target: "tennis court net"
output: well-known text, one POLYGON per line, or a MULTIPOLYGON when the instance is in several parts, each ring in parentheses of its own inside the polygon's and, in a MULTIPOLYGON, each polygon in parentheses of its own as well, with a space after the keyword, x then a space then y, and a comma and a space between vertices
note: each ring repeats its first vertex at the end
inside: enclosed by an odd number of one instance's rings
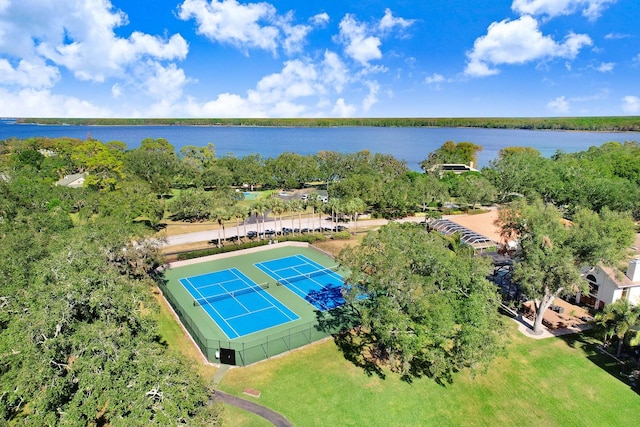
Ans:
POLYGON ((323 269, 320 269, 312 272, 293 276, 286 278, 282 278, 277 280, 276 285, 280 286, 295 282, 302 280, 306 280, 310 279, 314 277, 332 273, 337 271, 338 265, 323 269))
POLYGON ((201 306, 206 304, 210 304, 214 302, 223 300, 246 294, 260 292, 258 291, 269 289, 269 283, 264 283, 251 287, 243 288, 235 291, 222 293, 217 295, 196 299, 192 302, 194 306, 201 306))

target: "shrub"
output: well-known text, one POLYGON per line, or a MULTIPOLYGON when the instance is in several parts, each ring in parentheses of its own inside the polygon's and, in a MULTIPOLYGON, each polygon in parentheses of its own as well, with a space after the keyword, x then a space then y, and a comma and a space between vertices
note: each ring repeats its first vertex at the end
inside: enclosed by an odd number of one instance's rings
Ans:
POLYGON ((349 240, 351 237, 351 233, 348 231, 339 231, 341 232, 336 232, 332 234, 332 239, 335 240, 349 240))

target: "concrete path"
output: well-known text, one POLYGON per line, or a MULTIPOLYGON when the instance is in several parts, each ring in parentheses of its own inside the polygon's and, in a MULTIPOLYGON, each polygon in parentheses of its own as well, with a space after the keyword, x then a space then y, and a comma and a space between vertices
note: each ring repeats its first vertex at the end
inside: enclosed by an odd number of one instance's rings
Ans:
POLYGON ((233 396, 218 390, 216 390, 213 397, 213 401, 225 403, 253 413, 267 420, 277 427, 292 427, 292 425, 285 417, 280 414, 265 407, 244 399, 233 396))

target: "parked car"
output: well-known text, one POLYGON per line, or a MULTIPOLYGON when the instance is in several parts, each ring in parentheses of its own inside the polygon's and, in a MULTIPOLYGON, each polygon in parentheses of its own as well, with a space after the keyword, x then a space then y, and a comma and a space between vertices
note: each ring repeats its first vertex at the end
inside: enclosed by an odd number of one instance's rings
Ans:
POLYGON ((256 238, 258 234, 257 233, 256 231, 248 231, 247 233, 247 237, 251 239, 252 239, 256 238))

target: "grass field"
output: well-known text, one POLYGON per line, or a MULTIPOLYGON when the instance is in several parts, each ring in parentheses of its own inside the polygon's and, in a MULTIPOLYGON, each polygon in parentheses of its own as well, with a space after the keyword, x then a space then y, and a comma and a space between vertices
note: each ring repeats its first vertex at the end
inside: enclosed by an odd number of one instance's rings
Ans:
MULTIPOLYGON (((493 362, 487 373, 473 378, 466 372, 459 373, 452 385, 442 387, 423 377, 408 385, 391 373, 384 379, 368 375, 345 360, 331 339, 317 343, 248 367, 229 370, 218 387, 222 390, 252 400, 282 413, 295 425, 314 426, 406 426, 410 425, 475 426, 511 425, 526 426, 636 426, 640 415, 640 396, 618 378, 619 369, 612 361, 595 350, 594 341, 587 336, 573 336, 535 340, 526 337, 517 332, 515 323, 508 323, 511 341, 508 347, 508 355, 493 362), (261 397, 253 400, 241 392, 248 387, 261 390, 261 397)), ((170 315, 164 314, 161 333, 170 346, 183 351, 185 355, 201 363, 199 356, 170 315)), ((225 425, 234 426, 269 425, 258 418, 228 406, 225 410, 225 425)), ((200 373, 211 381, 217 368, 203 364, 200 373)), ((359 238, 348 242, 331 242, 340 245, 357 244, 359 238)))
POLYGON ((242 390, 247 387, 258 389, 262 394, 255 401, 282 413, 295 425, 314 426, 416 426, 495 426, 499 425, 538 426, 636 426, 640 415, 640 396, 617 377, 617 368, 605 357, 596 352, 593 344, 580 336, 537 340, 527 338, 516 331, 515 324, 509 323, 511 338, 508 356, 494 361, 486 374, 473 378, 466 372, 458 373, 453 384, 443 387, 426 378, 418 379, 410 384, 400 381, 396 375, 388 374, 385 379, 368 375, 345 360, 332 341, 328 340, 252 366, 230 370, 220 384, 220 389, 243 397, 242 390))

